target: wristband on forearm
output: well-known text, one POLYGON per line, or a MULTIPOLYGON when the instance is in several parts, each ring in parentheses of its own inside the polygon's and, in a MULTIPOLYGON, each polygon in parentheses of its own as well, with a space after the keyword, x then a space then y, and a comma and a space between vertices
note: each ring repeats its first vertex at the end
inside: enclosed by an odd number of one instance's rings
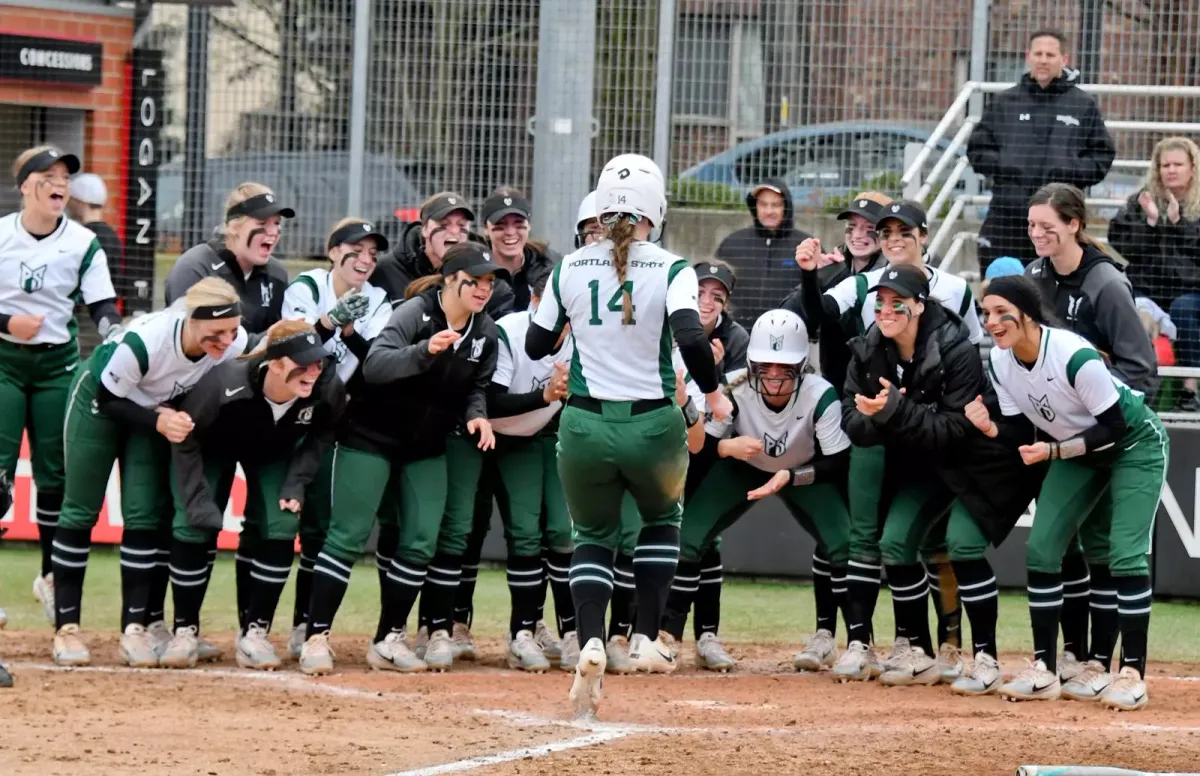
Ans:
POLYGON ((808 485, 812 484, 816 478, 816 471, 813 465, 807 465, 791 470, 792 477, 791 484, 796 487, 808 485))
POLYGON ((1068 459, 1082 456, 1086 454, 1086 444, 1084 440, 1080 438, 1074 438, 1059 442, 1053 442, 1049 443, 1050 453, 1049 457, 1051 460, 1060 459, 1068 459))
POLYGON ((687 427, 690 428, 696 424, 700 419, 700 413, 698 409, 695 405, 693 400, 690 396, 685 404, 681 407, 687 427))

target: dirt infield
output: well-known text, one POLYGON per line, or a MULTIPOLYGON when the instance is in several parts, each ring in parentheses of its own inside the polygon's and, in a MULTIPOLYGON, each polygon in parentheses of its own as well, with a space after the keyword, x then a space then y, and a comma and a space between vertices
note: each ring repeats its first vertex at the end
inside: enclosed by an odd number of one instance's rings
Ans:
MULTIPOLYGON (((957 699, 945 688, 884 689, 876 684, 837 685, 827 677, 792 673, 788 647, 736 647, 740 670, 727 676, 695 672, 685 650, 684 667, 673 677, 608 677, 600 722, 584 725, 569 722, 569 674, 526 676, 503 668, 499 641, 481 643, 484 660, 443 675, 406 676, 368 672, 363 658, 364 638, 335 638, 339 673, 319 681, 303 677, 291 666, 271 674, 242 672, 230 661, 190 672, 138 671, 117 667, 116 635, 89 635, 95 668, 59 671, 48 664, 48 633, 0 633, 0 652, 14 669, 18 687, 0 692, 0 774, 148 773, 197 774, 430 774, 460 772, 483 774, 652 774, 807 773, 903 776, 1013 774, 1019 764, 1093 764, 1152 771, 1200 771, 1200 666, 1153 665, 1150 678, 1151 707, 1141 712, 1119 715, 1094 705, 1069 702, 1010 704, 997 698, 957 699)), ((216 639, 229 653, 232 639, 216 639)))

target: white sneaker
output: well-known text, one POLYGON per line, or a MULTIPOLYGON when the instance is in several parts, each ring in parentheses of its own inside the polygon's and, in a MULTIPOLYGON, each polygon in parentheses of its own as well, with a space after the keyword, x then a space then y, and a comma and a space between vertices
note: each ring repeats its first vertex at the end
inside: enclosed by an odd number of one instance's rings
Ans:
POLYGON ((334 654, 328 643, 329 631, 325 631, 314 635, 305 641, 298 664, 301 672, 307 675, 326 675, 332 673, 334 665, 334 654))
POLYGON ((877 664, 873 648, 857 640, 851 642, 831 671, 832 676, 839 682, 856 681, 868 681, 872 676, 872 667, 877 664))
POLYGON ((679 643, 672 634, 664 630, 660 630, 658 634, 658 638, 660 642, 669 652, 672 658, 678 660, 680 652, 680 647, 679 643))
POLYGON ((650 673, 673 673, 677 667, 677 662, 671 654, 670 649, 661 642, 659 638, 652 639, 642 634, 635 634, 630 641, 629 652, 629 662, 635 671, 650 673))
POLYGON ((163 620, 156 620, 147 627, 147 631, 150 637, 156 655, 161 658, 173 637, 172 633, 163 620))
POLYGON ((574 671, 579 664, 581 649, 576 631, 570 631, 564 635, 561 643, 562 647, 561 658, 558 667, 564 671, 574 671))
POLYGON ((159 665, 168 668, 194 668, 198 659, 198 641, 197 628, 192 626, 178 628, 159 659, 159 665))
POLYGON ((56 623, 55 590, 52 571, 49 575, 35 577, 32 588, 34 597, 42 604, 44 614, 47 620, 52 624, 56 623))
POLYGON ((838 653, 833 635, 828 629, 820 629, 811 636, 802 650, 795 655, 794 664, 796 670, 815 672, 824 667, 832 667, 837 659, 838 653))
POLYGON ((405 673, 425 672, 429 668, 424 661, 416 656, 408 646, 405 631, 389 633, 382 641, 373 644, 368 648, 367 657, 368 664, 372 669, 394 671, 405 673))
POLYGON ((1059 676, 1054 672, 1048 670, 1044 662, 1040 660, 1030 660, 1029 667, 999 688, 999 695, 1011 701, 1046 700, 1058 699, 1061 694, 1061 685, 1059 676))
POLYGON ((927 656, 922 648, 917 646, 910 646, 899 663, 893 667, 885 669, 879 678, 879 682, 885 686, 935 685, 939 683, 940 679, 937 662, 933 657, 927 656))
POLYGON ((1058 662, 1058 675, 1061 683, 1067 682, 1077 677, 1086 668, 1086 662, 1079 660, 1071 651, 1064 651, 1061 656, 1058 662))
POLYGON ((725 673, 731 670, 736 663, 723 647, 716 633, 706 631, 695 644, 696 660, 697 665, 708 670, 725 673))
POLYGON ((198 639, 198 660, 202 662, 217 662, 223 658, 223 650, 202 637, 198 639))
POLYGON ((635 670, 629 659, 629 643, 626 637, 618 635, 610 637, 605 647, 606 653, 606 672, 613 674, 632 674, 635 670))
POLYGON ((298 660, 302 652, 304 644, 306 640, 307 624, 302 623, 293 627, 289 636, 288 649, 289 655, 294 659, 298 660))
POLYGON ((1002 677, 999 665, 996 659, 987 653, 979 652, 976 656, 970 670, 951 683, 951 691, 956 694, 968 696, 977 696, 995 693, 999 691, 1002 681, 1002 677))
POLYGON ((594 718, 600 701, 607 659, 605 644, 598 638, 591 638, 581 651, 575 677, 569 693, 569 697, 577 719, 587 719, 594 718))
POLYGON ((1148 696, 1145 683, 1137 670, 1131 666, 1124 666, 1110 686, 1101 697, 1101 704, 1107 708, 1119 711, 1134 711, 1145 707, 1148 703, 1148 696))
POLYGON ((912 648, 908 637, 896 637, 891 647, 891 652, 884 660, 881 666, 881 673, 893 668, 897 668, 903 665, 906 659, 907 652, 912 648))
POLYGON ((427 627, 421 626, 418 630, 416 636, 410 644, 410 647, 415 655, 420 659, 424 659, 429 639, 429 633, 427 627))
POLYGON ((453 626, 451 639, 453 658, 455 660, 474 661, 478 657, 469 627, 465 624, 455 622, 453 626))
POLYGON ((269 640, 267 630, 258 624, 252 624, 247 627, 246 633, 238 638, 236 644, 236 662, 242 668, 271 671, 280 667, 281 662, 273 646, 269 640))
POLYGON ((122 663, 128 666, 136 668, 150 668, 159 666, 159 659, 155 650, 155 646, 146 627, 138 623, 130 623, 121 636, 119 652, 122 663))
POLYGON ((949 643, 943 643, 939 648, 937 659, 940 683, 951 684, 964 674, 965 664, 960 649, 949 643))
POLYGON ((90 653, 81 636, 79 626, 73 623, 64 626, 57 631, 53 640, 53 658, 55 663, 60 666, 87 666, 90 662, 90 653))
POLYGON ((443 629, 439 629, 430 634, 423 659, 430 670, 437 672, 444 672, 451 669, 453 664, 453 645, 449 632, 443 629))
POLYGON ((509 668, 534 673, 543 673, 551 667, 550 663, 545 656, 540 645, 535 641, 533 633, 528 630, 521 630, 508 642, 507 659, 509 668))
POLYGON ((539 620, 536 624, 533 637, 541 649, 545 658, 553 667, 561 664, 563 646, 561 641, 555 637, 553 633, 543 620, 539 620))
POLYGON ((1089 660, 1082 671, 1070 680, 1063 683, 1062 688, 1062 695, 1070 699, 1082 701, 1094 701, 1099 700, 1112 684, 1115 678, 1099 661, 1089 660))

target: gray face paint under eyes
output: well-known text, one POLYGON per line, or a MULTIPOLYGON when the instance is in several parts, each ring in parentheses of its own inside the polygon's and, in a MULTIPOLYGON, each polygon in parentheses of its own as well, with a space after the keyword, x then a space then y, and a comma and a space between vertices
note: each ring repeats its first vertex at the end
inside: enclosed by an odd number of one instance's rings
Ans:
POLYGON ((1014 316, 1006 313, 999 316, 999 322, 1004 323, 1011 322, 1020 329, 1021 324, 1019 320, 1014 316))
POLYGON ((344 266, 347 262, 355 260, 359 257, 360 253, 356 251, 350 251, 343 255, 341 262, 341 266, 344 266))
POLYGON ((260 227, 251 230, 247 235, 246 246, 250 247, 255 237, 266 234, 266 230, 260 227))

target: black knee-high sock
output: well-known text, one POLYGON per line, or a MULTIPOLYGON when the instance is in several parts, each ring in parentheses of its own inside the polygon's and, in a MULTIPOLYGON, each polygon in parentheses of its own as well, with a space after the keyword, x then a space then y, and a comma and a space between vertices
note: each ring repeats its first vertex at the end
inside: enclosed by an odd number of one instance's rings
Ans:
POLYGON ((635 615, 635 597, 636 587, 633 562, 633 557, 618 552, 614 561, 610 560, 608 566, 614 573, 611 595, 611 610, 609 630, 609 636, 631 637, 635 615))
POLYGON ((998 617, 998 588, 992 567, 986 559, 953 560, 953 568, 957 579, 960 599, 970 621, 972 642, 972 654, 983 652, 994 658, 998 657, 996 641, 996 629, 998 617))
POLYGON ((253 561, 261 541, 257 536, 251 538, 244 530, 239 536, 239 542, 235 557, 235 594, 240 630, 244 631, 247 625, 247 615, 254 586, 254 582, 251 574, 253 570, 253 561))
POLYGON ((407 622, 417 598, 426 584, 429 571, 428 566, 406 562, 398 557, 393 559, 384 581, 380 617, 374 641, 382 641, 388 634, 405 630, 407 622))
POLYGON ((1137 669, 1144 679, 1147 659, 1148 628, 1151 614, 1152 596, 1150 579, 1148 575, 1120 576, 1113 578, 1118 595, 1119 607, 1118 611, 1121 642, 1121 667, 1131 666, 1137 669))
POLYGON ((399 542, 399 525, 380 523, 377 537, 375 553, 376 565, 382 599, 387 574, 390 569, 392 559, 395 555, 399 542))
POLYGON ((819 548, 812 555, 813 582, 816 612, 816 630, 827 630, 836 636, 838 606, 833 584, 832 567, 819 548))
POLYGON ((961 609, 959 601, 959 589, 952 565, 948 559, 943 557, 924 563, 930 588, 931 599, 937 620, 937 645, 948 643, 959 648, 962 644, 961 633, 961 609))
POLYGON ((323 549, 317 556, 313 571, 311 600, 309 606, 309 616, 306 632, 306 640, 314 635, 330 631, 334 619, 344 597, 354 563, 354 559, 337 556, 323 549))
POLYGON ((469 538, 467 549, 461 560, 461 574, 455 596, 453 618, 454 622, 470 625, 473 619, 474 596, 476 588, 483 544, 486 534, 478 535, 473 533, 469 538))
POLYGON ((214 531, 212 535, 205 545, 207 558, 203 580, 199 595, 202 602, 205 599, 208 586, 210 582, 215 565, 218 553, 217 543, 218 539, 218 533, 214 531))
MULTIPOLYGON (((576 630, 575 612, 571 594, 569 572, 570 574, 571 554, 546 550, 544 554, 546 573, 551 593, 553 597, 558 631, 560 639, 568 633, 576 630)), ((464 567, 464 577, 466 572, 464 567)))
POLYGON ((694 638, 698 641, 701 635, 708 632, 715 633, 719 631, 721 608, 721 596, 723 584, 723 562, 719 549, 710 548, 701 561, 699 585, 693 606, 693 626, 694 638))
POLYGON ((879 562, 856 560, 850 560, 847 569, 847 586, 851 612, 855 625, 861 624, 866 630, 866 639, 862 643, 867 644, 873 643, 873 617, 881 585, 882 567, 879 562))
POLYGON ((144 624, 147 612, 153 575, 157 562, 157 536, 155 531, 133 530, 126 528, 123 532, 120 551, 121 591, 122 596, 121 623, 122 633, 129 624, 144 624))
POLYGON ((846 566, 831 566, 834 598, 847 628, 847 641, 859 641, 865 643, 869 636, 869 630, 865 623, 856 620, 853 616, 853 608, 850 602, 848 580, 848 570, 846 566))
POLYGON ((656 640, 665 613, 668 597, 679 559, 680 531, 678 525, 645 525, 640 532, 634 558, 634 567, 636 590, 636 617, 635 632, 656 640))
POLYGON ((887 564, 886 571, 892 595, 897 636, 907 637, 911 645, 922 648, 927 655, 933 655, 928 619, 928 579, 924 568, 921 564, 901 565, 893 565, 887 564))
POLYGON ((550 552, 549 548, 543 547, 540 555, 543 571, 537 599, 536 614, 536 618, 539 622, 544 620, 544 614, 546 598, 549 591, 549 567, 548 556, 550 552))
POLYGON ((506 565, 507 584, 510 592, 511 607, 509 629, 509 637, 513 639, 520 630, 534 631, 537 620, 537 610, 539 598, 543 597, 542 588, 544 572, 541 556, 526 557, 509 555, 506 565))
POLYGON ((36 520, 38 527, 38 540, 41 553, 41 576, 45 576, 53 572, 52 559, 52 545, 54 540, 63 499, 63 493, 47 492, 39 490, 36 499, 36 520))
MULTIPOLYGON (((455 600, 461 574, 462 556, 437 553, 429 564, 428 573, 422 592, 421 608, 426 614, 430 634, 438 630, 444 630, 449 633, 452 629, 455 600)), ((540 560, 537 571, 540 573, 540 560)))
POLYGON ((207 543, 188 543, 176 539, 172 542, 169 565, 173 610, 173 630, 194 626, 199 632, 200 622, 200 612, 204 598, 209 574, 209 548, 207 543))
POLYGON ((254 560, 251 575, 254 585, 248 606, 247 627, 252 624, 270 630, 280 596, 289 578, 294 552, 294 540, 266 539, 258 546, 254 560))
POLYGON ((1028 574, 1027 585, 1031 626, 1033 634, 1035 660, 1043 661, 1048 670, 1057 672, 1057 642, 1063 599, 1062 573, 1037 572, 1030 570, 1028 574))
MULTIPOLYGON (((1060 627, 1063 639, 1062 650, 1071 652, 1077 659, 1082 660, 1088 655, 1088 623, 1091 580, 1088 566, 1081 553, 1064 556, 1062 576, 1063 591, 1060 627)), ((1115 641, 1115 616, 1113 634, 1115 641)))
POLYGON ((1090 569, 1089 605, 1091 624, 1091 648, 1088 654, 1090 659, 1095 660, 1104 665, 1106 671, 1110 670, 1119 628, 1119 608, 1116 583, 1107 565, 1092 565, 1090 569))
POLYGON ((605 641, 604 617, 614 590, 613 551, 597 545, 584 544, 577 546, 572 556, 571 568, 569 573, 571 593, 575 608, 577 629, 580 645, 585 646, 593 637, 605 641))
POLYGON ((53 545, 52 561, 55 584, 56 627, 61 628, 66 624, 79 624, 82 591, 91 542, 91 530, 64 528, 60 526, 57 530, 53 545))
POLYGON ((312 592, 313 576, 316 559, 317 550, 308 545, 302 539, 300 553, 297 565, 295 588, 295 597, 293 611, 293 627, 307 623, 312 592))
POLYGON ((170 573, 169 568, 172 540, 169 521, 165 526, 156 532, 156 558, 155 567, 152 573, 149 599, 144 624, 148 625, 154 622, 165 620, 165 605, 170 573))
POLYGON ((699 593, 699 585, 702 571, 700 562, 680 560, 677 566, 675 576, 670 588, 663 620, 662 627, 678 641, 682 639, 689 611, 699 593))

